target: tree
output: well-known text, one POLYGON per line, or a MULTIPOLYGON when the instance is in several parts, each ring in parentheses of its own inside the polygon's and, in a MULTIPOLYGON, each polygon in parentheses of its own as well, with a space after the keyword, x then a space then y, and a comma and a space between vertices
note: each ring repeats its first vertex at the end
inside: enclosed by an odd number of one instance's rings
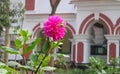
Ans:
POLYGON ((50 0, 50 3, 52 10, 50 15, 54 15, 59 4, 61 0, 50 0))
MULTIPOLYGON (((24 7, 23 9, 22 4, 18 4, 18 6, 17 6, 19 9, 16 8, 16 6, 14 6, 11 8, 10 9, 11 3, 10 5, 10 0, 1 0, 0 3, 0 27, 4 28, 5 30, 5 44, 4 45, 9 47, 10 45, 10 40, 9 31, 12 23, 18 22, 18 18, 16 18, 21 16, 20 20, 23 21, 24 7)), ((4 55, 5 62, 7 65, 8 61, 8 54, 6 51, 4 55)))
MULTIPOLYGON (((5 28, 5 46, 9 46, 10 44, 9 30, 10 26, 10 22, 9 18, 10 18, 9 14, 10 6, 9 8, 10 4, 10 1, 9 0, 7 1, 1 1, 0 4, 0 25, 5 28)), ((5 58, 4 56, 5 60, 6 65, 8 61, 8 55, 5 51, 5 56, 4 54, 5 58)))

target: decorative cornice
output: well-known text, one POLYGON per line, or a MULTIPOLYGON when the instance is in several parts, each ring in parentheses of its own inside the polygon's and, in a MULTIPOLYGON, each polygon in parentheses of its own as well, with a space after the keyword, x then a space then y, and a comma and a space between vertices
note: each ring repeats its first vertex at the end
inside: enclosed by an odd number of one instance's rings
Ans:
MULTIPOLYGON (((38 15, 36 16, 41 15, 47 15, 47 16, 51 13, 36 13, 36 11, 32 11, 34 12, 29 13, 31 12, 26 12, 25 15, 28 16, 32 16, 35 15, 33 16, 38 15)), ((57 13, 54 15, 77 15, 74 13, 57 13)))
POLYGON ((109 40, 120 40, 120 35, 105 35, 106 39, 109 40))
POLYGON ((86 42, 87 41, 88 43, 89 39, 89 36, 87 35, 80 34, 78 35, 74 35, 73 39, 68 39, 73 43, 80 42, 83 41, 81 42, 86 42))
POLYGON ((89 39, 89 36, 87 35, 80 34, 78 35, 74 35, 73 39, 74 38, 75 39, 82 40, 86 39, 84 40, 89 39))
POLYGON ((120 2, 120 0, 71 0, 70 3, 77 3, 81 2, 79 3, 90 2, 99 2, 97 3, 102 2, 120 2))
POLYGON ((90 2, 92 1, 85 1, 79 2, 81 1, 77 2, 73 2, 73 5, 74 3, 77 8, 77 10, 96 10, 94 11, 101 10, 120 10, 120 1, 110 0, 96 0, 98 1, 95 0, 94 1, 90 2))
MULTIPOLYGON (((49 14, 25 14, 25 18, 27 18, 27 21, 43 21, 47 19, 45 18, 48 18, 49 14), (33 20, 31 20, 31 19, 32 19, 33 20)), ((63 17, 64 21, 69 22, 69 21, 74 22, 76 17, 76 14, 72 13, 56 13, 56 15, 59 15, 62 19, 63 17)))
POLYGON ((87 2, 96 1, 98 0, 72 0, 69 2, 73 3, 71 2, 87 2))

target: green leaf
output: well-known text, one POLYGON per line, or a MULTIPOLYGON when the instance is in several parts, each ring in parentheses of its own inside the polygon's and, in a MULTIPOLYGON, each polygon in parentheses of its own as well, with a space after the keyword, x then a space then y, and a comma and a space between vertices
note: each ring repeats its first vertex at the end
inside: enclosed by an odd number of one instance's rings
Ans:
POLYGON ((36 69, 30 66, 21 66, 20 68, 27 70, 30 70, 35 71, 36 69))
POLYGON ((5 64, 0 62, 0 69, 2 69, 0 70, 0 74, 4 74, 2 71, 5 71, 5 72, 7 71, 7 73, 5 73, 5 74, 11 74, 12 73, 18 74, 18 72, 15 70, 7 66, 5 64), (3 70, 1 71, 1 70, 3 70), (6 71, 5 70, 6 70, 6 71))
POLYGON ((23 30, 20 30, 20 34, 22 38, 23 37, 25 43, 29 38, 30 36, 28 34, 28 29, 27 31, 23 30))
POLYGON ((5 69, 9 72, 6 74, 12 74, 13 73, 18 74, 18 72, 12 68, 8 67, 3 68, 5 69))
POLYGON ((40 38, 36 38, 35 41, 34 41, 28 45, 26 49, 24 50, 24 54, 25 54, 32 51, 35 47, 40 41, 40 38))
POLYGON ((5 64, 1 62, 0 63, 0 67, 3 66, 5 66, 5 64))
POLYGON ((5 69, 1 69, 0 67, 0 74, 7 74, 8 71, 5 69))
POLYGON ((43 56, 44 55, 39 55, 40 62, 41 60, 42 62, 43 56))
POLYGON ((20 35, 24 37, 27 37, 28 31, 22 30, 20 30, 20 35))
POLYGON ((35 67, 38 65, 39 61, 38 60, 38 56, 34 54, 31 54, 30 57, 30 61, 31 59, 32 63, 34 66, 35 67))
POLYGON ((22 66, 22 65, 14 61, 9 61, 8 64, 10 67, 18 67, 18 68, 22 66))
POLYGON ((54 71, 56 68, 55 67, 47 66, 46 67, 42 67, 41 70, 46 71, 54 71))
POLYGON ((43 71, 40 69, 39 68, 38 74, 43 74, 43 71))
POLYGON ((8 64, 10 67, 15 67, 24 69, 29 70, 35 71, 36 70, 32 67, 28 66, 24 66, 20 64, 17 62, 13 61, 9 61, 8 64))
MULTIPOLYGON (((47 66, 50 60, 51 56, 47 56, 43 62, 41 66, 44 67, 42 66, 47 66)), ((44 56, 40 56, 42 57, 38 57, 41 58, 41 61, 44 56)))
POLYGON ((50 45, 49 39, 47 39, 44 44, 42 49, 43 53, 46 53, 47 51, 48 49, 49 51, 50 45))
POLYGON ((20 39, 16 39, 15 42, 15 44, 16 48, 20 49, 22 46, 22 41, 20 39))
POLYGON ((30 56, 30 60, 32 60, 34 62, 38 61, 37 60, 37 56, 35 54, 31 54, 30 56))
POLYGON ((18 51, 15 49, 8 47, 4 46, 0 46, 0 47, 2 50, 11 54, 21 54, 20 51, 18 51))

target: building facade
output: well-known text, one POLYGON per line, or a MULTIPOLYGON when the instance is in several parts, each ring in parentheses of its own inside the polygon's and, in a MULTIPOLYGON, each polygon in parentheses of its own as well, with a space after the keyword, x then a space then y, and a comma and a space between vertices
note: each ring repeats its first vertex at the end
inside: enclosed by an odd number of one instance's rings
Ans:
MULTIPOLYGON (((61 1, 57 9, 56 14, 63 18, 63 20, 67 22, 68 27, 67 28, 67 32, 63 42, 66 45, 62 45, 63 50, 69 52, 70 52, 71 61, 75 62, 76 63, 89 63, 89 57, 93 56, 95 57, 99 57, 105 60, 108 64, 112 58, 115 58, 120 56, 119 49, 120 51, 120 1, 114 0, 61 0, 61 1)), ((33 33, 32 39, 36 38, 36 37, 40 36, 41 32, 41 28, 43 27, 44 22, 47 18, 49 15, 51 11, 49 0, 23 0, 26 10, 25 15, 25 19, 22 28, 25 29, 26 29, 33 33)), ((37 46, 36 48, 33 52, 37 50, 37 46)), ((53 0, 53 4, 55 1, 56 0, 53 0)))
POLYGON ((86 0, 88 1, 80 0, 73 0, 72 3, 77 7, 76 12, 76 23, 79 29, 78 30, 76 34, 73 39, 73 50, 72 48, 73 56, 73 60, 77 63, 88 63, 89 61, 89 57, 92 56, 97 56, 101 58, 102 59, 107 59, 106 62, 109 63, 112 58, 114 58, 119 57, 120 43, 119 45, 120 37, 120 32, 119 28, 120 24, 120 11, 119 6, 120 8, 120 3, 119 1, 111 0, 86 0))

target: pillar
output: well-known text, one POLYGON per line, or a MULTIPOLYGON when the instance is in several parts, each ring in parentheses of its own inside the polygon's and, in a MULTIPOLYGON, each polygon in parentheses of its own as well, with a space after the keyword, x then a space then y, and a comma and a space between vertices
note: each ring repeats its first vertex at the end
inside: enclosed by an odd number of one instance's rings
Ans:
POLYGON ((77 53, 76 48, 76 44, 75 39, 70 39, 71 43, 71 61, 76 63, 76 51, 77 53))
MULTIPOLYGON (((105 35, 105 36, 107 40, 107 63, 110 64, 110 60, 113 58, 118 58, 119 56, 119 44, 120 36, 118 35, 105 35)), ((119 62, 119 61, 118 60, 118 62, 119 62)))
POLYGON ((89 63, 90 51, 90 45, 88 37, 89 38, 87 35, 75 35, 74 38, 74 44, 71 46, 73 46, 72 51, 73 61, 74 59, 76 63, 89 63))

